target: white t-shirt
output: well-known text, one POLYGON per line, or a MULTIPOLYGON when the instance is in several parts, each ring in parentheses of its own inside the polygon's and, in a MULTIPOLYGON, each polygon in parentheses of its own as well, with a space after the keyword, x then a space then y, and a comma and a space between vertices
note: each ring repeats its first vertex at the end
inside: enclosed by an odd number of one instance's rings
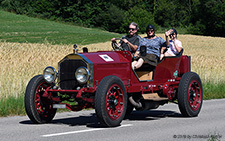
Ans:
MULTIPOLYGON (((173 56, 175 56, 180 53, 176 50, 176 49, 174 44, 172 40, 168 41, 170 42, 169 49, 168 47, 167 53, 168 53, 173 56)), ((175 40, 175 44, 180 47, 183 48, 182 45, 181 41, 177 40, 175 40)))

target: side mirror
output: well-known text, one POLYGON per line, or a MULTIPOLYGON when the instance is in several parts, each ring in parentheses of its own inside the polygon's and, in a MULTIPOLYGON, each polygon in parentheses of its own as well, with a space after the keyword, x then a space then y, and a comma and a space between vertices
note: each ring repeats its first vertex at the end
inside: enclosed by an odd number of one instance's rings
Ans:
POLYGON ((83 53, 88 53, 88 48, 87 47, 83 47, 83 53))
POLYGON ((140 49, 140 55, 142 56, 146 56, 146 52, 147 52, 146 46, 141 46, 140 49))

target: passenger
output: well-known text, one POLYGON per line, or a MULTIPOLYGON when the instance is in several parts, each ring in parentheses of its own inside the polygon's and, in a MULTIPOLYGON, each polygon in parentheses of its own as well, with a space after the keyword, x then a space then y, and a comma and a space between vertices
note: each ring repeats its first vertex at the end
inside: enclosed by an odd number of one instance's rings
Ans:
POLYGON ((164 56, 175 56, 179 54, 183 48, 182 45, 181 41, 177 40, 177 31, 173 28, 171 29, 170 30, 165 32, 166 39, 166 43, 168 47, 167 51, 163 54, 165 55, 161 54, 162 58, 164 56), (171 40, 168 39, 168 37, 169 35, 171 40))
POLYGON ((152 66, 153 66, 153 70, 155 68, 157 64, 160 57, 160 52, 163 53, 163 52, 166 48, 166 42, 163 38, 155 36, 155 29, 153 25, 149 24, 146 28, 146 31, 147 37, 142 38, 140 42, 139 46, 134 56, 139 58, 137 59, 139 60, 132 62, 132 69, 137 69, 141 67, 144 62, 146 62, 152 66), (146 46, 146 55, 144 56, 143 57, 140 53, 140 49, 142 46, 146 46))
MULTIPOLYGON (((118 43, 117 44, 120 46, 121 45, 123 49, 129 51, 133 54, 134 54, 138 47, 139 43, 141 39, 141 38, 138 34, 137 36, 137 32, 139 29, 138 24, 134 22, 131 22, 129 26, 129 30, 128 32, 129 34, 122 37, 122 40, 118 43)), ((117 39, 113 38, 110 40, 115 43, 116 43, 116 40, 117 39)))

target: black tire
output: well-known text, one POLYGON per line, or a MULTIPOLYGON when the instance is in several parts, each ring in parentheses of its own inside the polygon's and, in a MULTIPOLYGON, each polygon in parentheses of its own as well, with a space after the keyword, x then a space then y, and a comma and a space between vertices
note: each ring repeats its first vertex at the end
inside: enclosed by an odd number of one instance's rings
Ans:
POLYGON ((51 101, 47 98, 42 96, 46 88, 50 86, 50 84, 46 83, 42 75, 37 75, 30 80, 26 88, 25 96, 24 101, 25 105, 25 109, 28 116, 33 123, 39 123, 37 124, 47 123, 51 121, 54 117, 57 109, 53 109, 53 107, 51 101))
POLYGON ((115 76, 108 76, 104 78, 103 78, 99 84, 99 85, 97 88, 96 94, 95 97, 95 111, 98 119, 103 126, 112 127, 119 126, 122 121, 124 118, 126 112, 127 106, 127 95, 125 87, 121 79, 115 76))
POLYGON ((179 84, 178 91, 178 104, 180 111, 184 117, 197 117, 201 109, 203 101, 203 92, 202 85, 200 77, 196 73, 192 72, 186 72, 182 77, 179 84))

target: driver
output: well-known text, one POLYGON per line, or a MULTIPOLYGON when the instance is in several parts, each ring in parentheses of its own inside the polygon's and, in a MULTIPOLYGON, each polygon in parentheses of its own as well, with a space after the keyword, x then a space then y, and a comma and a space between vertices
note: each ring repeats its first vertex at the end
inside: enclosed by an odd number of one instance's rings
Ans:
POLYGON ((116 42, 116 38, 112 38, 111 40, 112 42, 117 44, 117 45, 122 47, 125 50, 130 51, 133 55, 137 49, 139 45, 139 43, 141 39, 141 38, 138 34, 137 36, 137 32, 139 29, 138 24, 134 22, 131 22, 129 26, 129 30, 128 32, 129 34, 122 37, 120 42, 118 43, 116 42))

